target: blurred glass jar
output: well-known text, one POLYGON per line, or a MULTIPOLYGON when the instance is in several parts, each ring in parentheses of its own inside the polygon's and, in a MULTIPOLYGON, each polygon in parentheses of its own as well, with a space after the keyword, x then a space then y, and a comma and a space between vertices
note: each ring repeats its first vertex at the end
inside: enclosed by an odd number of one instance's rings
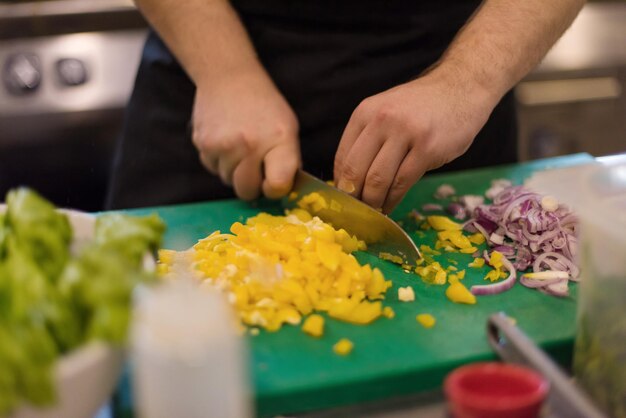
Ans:
POLYGON ((134 396, 140 418, 169 418, 173 417, 202 418, 207 416, 225 418, 250 418, 252 414, 247 355, 242 337, 236 332, 238 323, 224 295, 215 290, 200 286, 191 278, 183 276, 155 287, 139 289, 132 330, 132 351, 134 396))
POLYGON ((541 192, 551 194, 572 207, 580 219, 580 232, 579 259, 581 267, 581 279, 577 310, 577 333, 574 352, 574 373, 580 384, 600 407, 613 417, 626 418, 626 155, 607 159, 606 163, 576 167, 537 174, 527 185, 541 192))

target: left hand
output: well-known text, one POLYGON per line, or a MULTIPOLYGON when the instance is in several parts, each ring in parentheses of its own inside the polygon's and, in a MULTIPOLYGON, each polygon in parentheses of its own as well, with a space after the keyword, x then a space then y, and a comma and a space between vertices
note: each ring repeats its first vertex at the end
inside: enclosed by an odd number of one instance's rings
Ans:
POLYGON ((439 167, 462 155, 470 146, 475 136, 486 122, 497 101, 491 93, 463 79, 462 73, 456 76, 442 75, 436 69, 424 76, 363 100, 355 110, 345 129, 336 154, 334 168, 335 184, 342 190, 349 193, 375 208, 388 213, 399 203, 411 186, 421 178, 425 172, 439 167))

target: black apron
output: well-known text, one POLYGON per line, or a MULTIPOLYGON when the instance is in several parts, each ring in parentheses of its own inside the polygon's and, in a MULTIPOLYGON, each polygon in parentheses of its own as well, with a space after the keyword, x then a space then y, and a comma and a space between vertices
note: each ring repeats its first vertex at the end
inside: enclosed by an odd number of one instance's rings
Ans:
MULTIPOLYGON (((363 99, 414 78, 439 58, 454 36, 479 5, 480 1, 458 0, 436 1, 380 0, 241 0, 232 2, 248 31, 261 61, 299 119, 303 165, 306 170, 325 179, 332 178, 334 155, 340 138, 353 110, 363 99)), ((201 166, 189 130, 195 87, 155 32, 151 32, 146 43, 134 90, 128 106, 124 131, 118 144, 108 198, 108 208, 113 209, 169 204, 234 197, 233 191, 201 166)), ((466 153, 440 170, 455 170, 517 161, 514 99, 509 92, 503 99, 466 153)))

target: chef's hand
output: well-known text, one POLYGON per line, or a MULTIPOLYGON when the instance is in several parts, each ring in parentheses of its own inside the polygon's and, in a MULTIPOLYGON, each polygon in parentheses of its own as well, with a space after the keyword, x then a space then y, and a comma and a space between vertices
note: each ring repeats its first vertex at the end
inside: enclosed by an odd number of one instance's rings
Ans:
POLYGON ((475 136, 486 122, 497 100, 475 86, 468 87, 457 79, 433 71, 419 78, 363 100, 355 110, 345 129, 336 154, 334 168, 335 183, 340 189, 349 193, 375 208, 381 208, 387 214, 398 204, 410 187, 422 177, 425 172, 439 167, 462 155, 469 147, 475 136))
POLYGON ((268 76, 263 71, 247 71, 240 74, 230 74, 218 83, 212 82, 210 86, 197 85, 193 114, 193 142, 198 150, 202 164, 212 173, 219 176, 225 184, 232 185, 238 197, 248 200, 258 197, 261 192, 269 198, 278 198, 290 192, 295 173, 300 164, 300 157, 297 119, 293 111, 268 76))

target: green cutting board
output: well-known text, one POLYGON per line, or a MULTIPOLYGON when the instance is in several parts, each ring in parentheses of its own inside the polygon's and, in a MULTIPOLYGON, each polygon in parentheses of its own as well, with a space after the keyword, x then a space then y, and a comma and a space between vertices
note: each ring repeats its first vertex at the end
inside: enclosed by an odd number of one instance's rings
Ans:
MULTIPOLYGON (((397 316, 393 319, 381 318, 369 326, 351 325, 328 318, 324 336, 318 340, 303 334, 298 326, 286 326, 277 333, 262 332, 256 337, 248 337, 252 375, 258 416, 267 416, 300 412, 415 393, 439 388, 446 374, 454 368, 465 363, 495 358, 485 338, 485 326, 488 315, 502 310, 517 320, 517 324, 536 342, 562 363, 569 363, 575 330, 576 286, 572 285, 570 297, 561 299, 545 295, 517 284, 510 291, 497 295, 479 297, 476 305, 453 304, 445 296, 445 286, 425 285, 417 275, 405 273, 400 267, 367 254, 357 254, 359 261, 379 267, 394 284, 387 294, 384 304, 393 308, 397 316), (340 338, 349 338, 354 344, 354 351, 345 357, 333 354, 332 347, 340 338), (416 295, 416 302, 406 303, 398 301, 397 290, 401 286, 412 286, 416 295), (431 313, 436 319, 436 325, 430 329, 423 328, 414 318, 418 313, 431 313)), ((439 185, 447 183, 455 187, 457 194, 483 194, 493 179, 505 177, 519 184, 534 171, 588 162, 593 158, 584 153, 570 156, 527 163, 427 176, 411 189, 392 217, 402 223, 418 245, 434 243, 433 233, 417 234, 407 215, 413 209, 434 201, 433 194, 439 185)), ((158 213, 168 224, 164 247, 179 250, 187 248, 216 229, 227 231, 232 223, 264 211, 279 214, 282 210, 276 203, 262 202, 252 205, 239 201, 230 200, 128 211, 134 214, 158 213)), ((466 285, 481 283, 487 270, 467 268, 466 285)), ((449 258, 457 259, 460 270, 472 259, 469 255, 445 254, 439 257, 443 265, 449 265, 449 258)))

